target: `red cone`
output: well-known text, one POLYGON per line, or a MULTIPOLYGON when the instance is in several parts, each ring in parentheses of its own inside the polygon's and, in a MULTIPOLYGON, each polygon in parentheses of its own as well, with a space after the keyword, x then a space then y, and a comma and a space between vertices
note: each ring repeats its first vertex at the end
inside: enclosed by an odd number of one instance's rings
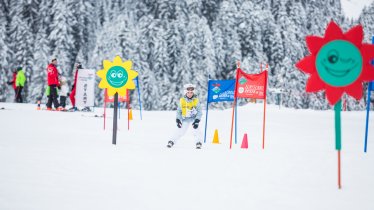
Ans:
POLYGON ((248 149, 248 143, 247 134, 245 133, 242 141, 241 148, 244 149, 248 149))

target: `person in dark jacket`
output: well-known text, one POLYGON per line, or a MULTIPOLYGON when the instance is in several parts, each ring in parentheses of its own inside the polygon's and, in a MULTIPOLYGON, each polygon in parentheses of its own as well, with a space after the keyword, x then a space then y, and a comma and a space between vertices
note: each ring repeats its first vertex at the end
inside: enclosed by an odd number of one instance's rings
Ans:
POLYGON ((51 62, 47 67, 47 79, 48 85, 50 89, 50 94, 48 98, 48 101, 46 105, 47 106, 47 110, 52 110, 52 102, 56 110, 60 111, 61 109, 59 106, 57 90, 57 88, 61 86, 60 85, 58 76, 59 74, 57 68, 57 59, 55 58, 53 58, 51 62))

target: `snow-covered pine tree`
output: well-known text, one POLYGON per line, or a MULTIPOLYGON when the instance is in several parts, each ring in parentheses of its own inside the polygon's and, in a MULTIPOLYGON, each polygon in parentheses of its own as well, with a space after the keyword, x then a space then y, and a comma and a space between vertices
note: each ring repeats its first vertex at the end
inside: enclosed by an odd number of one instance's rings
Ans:
POLYGON ((206 19, 208 24, 211 28, 213 23, 216 19, 217 18, 222 0, 203 0, 201 1, 202 5, 201 11, 203 15, 206 19))
POLYGON ((236 62, 241 59, 241 49, 240 45, 239 38, 236 28, 238 27, 237 20, 237 15, 238 11, 233 1, 234 0, 230 0, 222 2, 219 13, 216 20, 213 24, 213 38, 215 50, 217 68, 216 75, 213 76, 213 78, 220 79, 231 79, 235 77, 236 62))
POLYGON ((78 4, 78 9, 76 14, 78 25, 77 42, 75 45, 78 50, 79 48, 79 58, 76 60, 80 62, 85 66, 87 65, 88 58, 92 56, 92 49, 94 48, 96 37, 96 31, 97 27, 96 24, 96 20, 95 7, 97 3, 93 1, 89 1, 79 0, 77 4, 78 4))
POLYGON ((369 6, 364 8, 359 18, 358 22, 361 23, 364 27, 364 31, 365 35, 364 38, 364 42, 368 43, 372 43, 372 38, 374 35, 374 2, 372 2, 369 6))
POLYGON ((196 85, 201 99, 206 97, 208 76, 215 74, 215 61, 212 35, 207 21, 198 8, 201 8, 198 1, 191 1, 188 6, 189 10, 190 18, 188 24, 186 28, 186 37, 183 52, 187 52, 185 60, 187 60, 186 66, 182 66, 181 68, 185 67, 184 71, 188 73, 187 77, 181 76, 184 78, 183 83, 192 83, 196 85))
POLYGON ((152 72, 149 62, 150 53, 150 48, 148 38, 149 34, 148 33, 148 28, 154 20, 150 14, 145 16, 141 17, 138 23, 139 29, 138 46, 137 51, 139 58, 137 65, 138 65, 140 86, 142 100, 142 104, 143 108, 147 110, 151 110, 158 109, 157 101, 160 98, 157 98, 159 90, 154 70, 152 72))
POLYGON ((12 41, 10 45, 10 50, 12 51, 10 64, 15 68, 22 67, 25 73, 27 79, 23 91, 23 97, 25 102, 29 101, 28 100, 28 91, 29 87, 28 82, 30 78, 32 70, 32 62, 34 54, 33 54, 32 50, 34 47, 34 36, 32 33, 31 25, 27 21, 25 17, 23 16, 25 2, 12 1, 10 5, 10 10, 9 10, 11 18, 10 27, 10 36, 9 36, 12 41))
POLYGON ((47 84, 47 75, 46 70, 47 66, 51 60, 51 50, 49 46, 49 42, 45 26, 41 26, 36 36, 34 50, 33 70, 34 70, 29 82, 30 87, 29 90, 29 96, 30 102, 35 102, 38 100, 47 100, 43 97, 47 84))
MULTIPOLYGON (((264 50, 263 36, 265 32, 265 24, 269 24, 264 21, 272 16, 263 15, 263 11, 261 11, 260 5, 254 5, 250 2, 244 2, 241 7, 239 13, 239 23, 238 31, 240 39, 241 46, 243 59, 242 65, 242 69, 245 69, 247 73, 260 73, 260 64, 263 63, 264 64, 268 62, 267 57, 263 50, 264 50)), ((270 15, 270 13, 267 14, 270 15)))
POLYGON ((307 108, 308 104, 303 103, 307 100, 304 98, 309 96, 305 92, 305 87, 307 76, 296 68, 294 65, 298 60, 305 56, 307 52, 304 39, 306 34, 306 26, 307 20, 305 10, 300 1, 293 1, 291 0, 285 3, 286 8, 287 16, 280 16, 279 22, 281 25, 281 31, 285 52, 285 54, 288 58, 284 61, 282 65, 286 65, 287 69, 285 74, 286 78, 286 83, 284 89, 287 89, 289 94, 284 98, 289 97, 286 106, 298 108, 307 108))
POLYGON ((58 64, 58 69, 59 73, 63 74, 69 77, 72 77, 73 68, 75 60, 75 58, 78 53, 79 49, 77 49, 76 44, 77 32, 78 34, 77 28, 78 24, 77 19, 75 16, 76 12, 76 8, 74 4, 74 0, 68 0, 64 1, 54 1, 53 7, 51 11, 53 15, 51 26, 51 32, 48 37, 51 42, 52 52, 51 58, 53 57, 57 58, 58 64))
MULTIPOLYGON (((278 73, 280 73, 281 64, 284 57, 283 40, 282 42, 280 31, 276 24, 274 19, 269 10, 265 10, 262 15, 264 16, 263 23, 261 24, 262 32, 262 37, 263 51, 266 56, 269 65, 268 80, 268 88, 279 88, 280 84, 277 80, 278 76, 278 73)), ((268 90, 267 102, 273 104, 276 102, 276 94, 268 90)))
POLYGON ((13 88, 5 83, 10 80, 12 67, 8 64, 10 52, 9 54, 8 38, 7 33, 8 35, 7 25, 8 27, 8 9, 9 5, 7 1, 0 1, 0 102, 5 102, 8 94, 10 91, 13 88))
POLYGON ((30 27, 31 31, 32 34, 36 34, 39 29, 40 25, 41 26, 38 21, 39 17, 39 12, 42 0, 27 0, 29 1, 25 1, 22 8, 22 14, 25 20, 30 27))

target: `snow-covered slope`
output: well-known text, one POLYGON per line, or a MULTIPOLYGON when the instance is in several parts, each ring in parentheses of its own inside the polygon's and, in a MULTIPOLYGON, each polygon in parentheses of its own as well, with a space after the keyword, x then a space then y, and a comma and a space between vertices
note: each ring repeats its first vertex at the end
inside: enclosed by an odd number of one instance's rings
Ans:
MULTIPOLYGON (((209 116, 207 141, 202 150, 196 150, 190 132, 171 149, 165 147, 170 134, 175 127, 175 112, 143 112, 143 120, 139 120, 139 111, 133 111, 134 120, 130 122, 130 130, 127 130, 126 110, 121 109, 117 145, 111 145, 112 129, 112 116, 107 118, 107 129, 103 131, 103 119, 91 116, 102 113, 102 109, 97 108, 94 113, 73 113, 37 111, 32 104, 0 104, 6 110, 0 110, 0 209, 54 210, 63 209, 117 209, 144 210, 148 209, 173 210, 212 209, 216 210, 281 209, 330 209, 349 210, 353 209, 368 210, 374 209, 372 197, 374 193, 374 141, 374 122, 370 126, 368 154, 364 154, 363 147, 365 112, 342 112, 342 179, 343 189, 337 190, 337 155, 334 144, 334 111, 297 110, 268 106, 266 122, 266 143, 265 150, 261 149, 263 104, 252 104, 238 109, 238 144, 229 150, 229 139, 231 119, 231 110, 209 110, 209 116), (249 149, 239 149, 244 132, 248 134, 249 149), (220 144, 212 144, 214 129, 218 129, 220 144)), ((204 122, 199 127, 204 128, 204 122)))
POLYGON ((358 19, 364 7, 367 6, 373 2, 373 0, 341 0, 342 8, 345 15, 350 18, 354 19, 358 19))

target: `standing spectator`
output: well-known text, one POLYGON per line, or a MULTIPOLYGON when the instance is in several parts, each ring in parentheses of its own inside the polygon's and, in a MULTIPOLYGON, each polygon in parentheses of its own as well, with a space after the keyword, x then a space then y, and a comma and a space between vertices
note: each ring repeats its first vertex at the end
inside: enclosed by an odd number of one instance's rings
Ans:
POLYGON ((68 93, 69 86, 68 88, 68 86, 66 77, 62 76, 60 78, 60 82, 61 88, 59 92, 60 100, 60 105, 65 112, 66 108, 65 110, 66 105, 66 100, 68 93))
POLYGON ((70 96, 70 100, 72 104, 72 108, 68 109, 71 111, 77 111, 77 109, 75 105, 76 86, 78 73, 79 69, 82 69, 82 66, 78 61, 75 65, 76 71, 75 69, 74 83, 73 83, 71 92, 69 98, 70 96))
POLYGON ((16 98, 17 94, 16 80, 17 76, 17 71, 15 68, 12 73, 13 73, 12 78, 13 79, 7 82, 8 85, 12 85, 12 86, 14 90, 15 96, 14 98, 16 98))
POLYGON ((49 65, 48 64, 47 71, 47 77, 48 85, 50 90, 50 94, 48 98, 48 101, 46 105, 47 106, 47 110, 52 110, 52 101, 54 105, 54 106, 56 110, 60 111, 62 109, 59 107, 59 103, 57 97, 58 97, 57 92, 57 87, 59 87, 60 86, 58 78, 57 61, 56 57, 55 59, 54 57, 49 65))
POLYGON ((23 102, 22 95, 22 90, 25 84, 26 80, 25 74, 23 70, 22 71, 22 67, 18 67, 17 70, 16 83, 16 101, 17 103, 21 103, 23 102))

